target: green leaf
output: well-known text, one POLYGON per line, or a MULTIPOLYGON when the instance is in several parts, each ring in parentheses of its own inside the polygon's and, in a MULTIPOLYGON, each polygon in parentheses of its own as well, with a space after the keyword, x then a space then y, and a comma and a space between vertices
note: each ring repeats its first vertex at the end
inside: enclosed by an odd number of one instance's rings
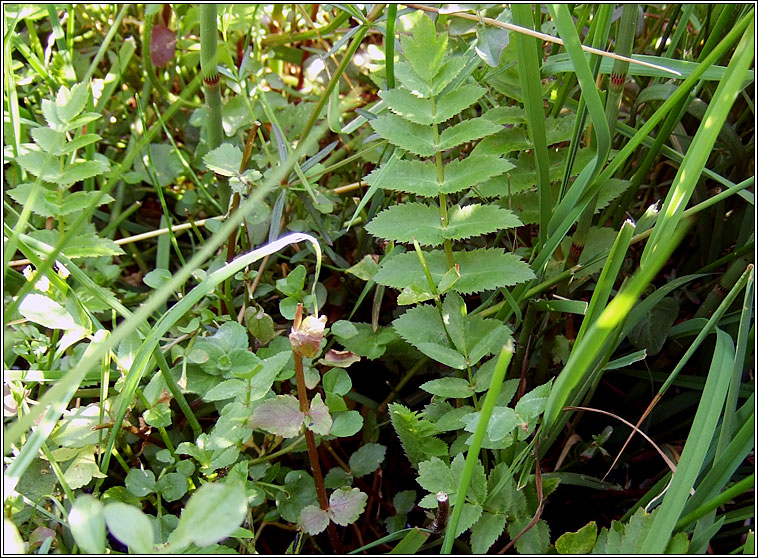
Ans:
POLYGON ((322 379, 324 390, 341 396, 347 394, 352 388, 352 382, 347 372, 339 368, 333 368, 323 375, 323 379, 322 379))
POLYGON ((47 328, 68 330, 78 327, 70 313, 58 303, 45 295, 32 293, 25 296, 18 308, 21 315, 28 320, 41 325, 47 328))
POLYGON ((125 486, 129 492, 138 497, 143 497, 155 491, 156 486, 154 473, 150 470, 131 468, 128 473, 125 480, 125 486))
POLYGON ((474 391, 468 381, 462 378, 450 377, 440 378, 428 381, 421 385, 420 388, 433 395, 444 398, 464 398, 472 396, 474 391))
POLYGON ((154 289, 158 289, 159 288, 173 277, 172 273, 168 269, 156 268, 143 276, 143 282, 148 286, 154 289))
POLYGON ((472 155, 463 159, 450 162, 444 169, 444 182, 438 191, 445 193, 456 193, 465 189, 475 186, 516 167, 512 163, 496 155, 472 155))
POLYGON ((638 349, 645 349, 650 356, 658 354, 661 350, 668 337, 669 330, 679 315, 679 303, 672 297, 664 297, 644 315, 630 331, 628 337, 633 346, 638 349))
MULTIPOLYGON (((466 499, 477 504, 483 504, 487 495, 487 486, 484 468, 480 460, 476 459, 466 496, 466 499)), ((465 463, 465 458, 463 453, 459 453, 453 460, 450 467, 456 486, 460 486, 463 474, 465 463)))
MULTIPOLYGON (((397 160, 391 165, 384 164, 365 177, 365 181, 371 186, 377 184, 381 175, 381 186, 396 191, 427 197, 437 196, 440 191, 437 179, 437 172, 434 164, 415 160, 397 160)), ((455 163, 451 163, 446 169, 452 167, 455 163)))
POLYGON ((247 510, 247 497, 244 489, 238 483, 213 483, 201 486, 192 496, 187 503, 182 513, 176 528, 171 534, 168 541, 173 550, 177 552, 193 543, 201 547, 217 543, 232 534, 241 524, 245 517, 247 510))
POLYGON ((465 357, 450 347, 440 315, 436 308, 425 304, 409 310, 393 322, 394 328, 401 337, 428 356, 451 367, 459 369, 465 369, 466 365, 465 357))
POLYGON ((55 101, 55 105, 57 114, 61 121, 68 122, 72 120, 84 110, 89 96, 88 87, 87 83, 84 82, 75 84, 70 90, 64 86, 59 89, 55 101))
MULTIPOLYGON (((453 286, 453 290, 459 293, 466 294, 508 286, 527 281, 535 277, 529 266, 514 254, 506 253, 500 249, 478 249, 453 253, 454 260, 460 267, 460 277, 453 286)), ((374 278, 377 283, 400 289, 415 284, 422 290, 428 281, 415 253, 403 253, 383 262, 374 278)), ((425 258, 434 282, 439 282, 447 271, 447 264, 444 252, 440 250, 425 252, 425 258)))
POLYGON ((521 222, 511 211, 492 205, 475 204, 462 207, 455 205, 448 212, 448 226, 442 229, 441 236, 446 239, 459 240, 490 233, 503 229, 521 226, 521 222))
POLYGON ((51 151, 52 154, 57 155, 68 154, 99 141, 103 138, 100 135, 92 133, 78 135, 70 141, 67 142, 63 145, 60 153, 51 151))
POLYGON ((467 311, 464 300, 456 293, 450 293, 446 295, 442 305, 442 317, 446 331, 458 351, 465 355, 466 353, 466 331, 467 311))
POLYGON ((434 424, 418 417, 417 413, 398 403, 392 403, 389 407, 390 417, 394 428, 412 465, 417 468, 419 462, 432 456, 442 456, 447 455, 448 449, 446 443, 433 436, 439 432, 434 424))
POLYGON ((265 400, 256 407, 250 421, 252 427, 262 429, 285 438, 295 437, 299 434, 303 425, 304 415, 300 410, 298 401, 293 395, 279 395, 273 398, 265 400))
POLYGON ((439 143, 436 147, 436 150, 442 151, 450 149, 457 146, 486 136, 494 133, 500 130, 499 126, 483 118, 476 118, 461 122, 446 129, 440 134, 439 143))
POLYGON ((159 479, 157 483, 157 490, 161 495, 162 498, 169 502, 177 501, 185 495, 189 488, 189 484, 187 476, 183 475, 178 472, 174 472, 166 474, 159 479))
POLYGON ((428 127, 404 120, 402 117, 392 114, 383 114, 368 123, 379 135, 394 145, 418 155, 426 157, 432 156, 436 152, 436 148, 433 130, 428 127))
POLYGON ((280 292, 288 296, 296 298, 300 296, 304 287, 306 274, 307 272, 305 266, 301 265, 297 265, 285 278, 276 280, 276 289, 280 292))
POLYGON ((438 73, 434 79, 431 88, 431 95, 437 95, 440 93, 460 74, 463 69, 469 62, 469 58, 465 56, 449 56, 443 63, 438 73))
POLYGON ((73 504, 69 513, 68 521, 70 529, 76 543, 83 552, 90 554, 104 554, 106 533, 105 528, 104 508, 101 502, 89 494, 84 494, 77 497, 73 504))
MULTIPOLYGON (((59 201, 57 191, 52 191, 41 185, 32 211, 44 217, 59 217, 78 212, 89 206, 93 198, 99 197, 99 206, 113 201, 112 197, 97 191, 88 192, 82 191, 72 193, 67 191, 59 201)), ((21 205, 27 205, 34 185, 29 183, 24 183, 7 191, 11 198, 21 205)))
POLYGON ((443 122, 458 114, 475 103, 486 93, 486 89, 474 84, 467 84, 456 88, 439 97, 437 100, 436 111, 433 116, 433 122, 438 123, 443 122))
POLYGON ((59 161, 57 157, 43 152, 34 150, 23 153, 16 157, 16 162, 26 171, 38 177, 47 182, 55 183, 59 175, 59 161))
POLYGON ((47 127, 38 127, 30 129, 30 133, 36 144, 40 147, 42 151, 54 156, 58 156, 62 154, 64 145, 66 141, 66 136, 64 132, 47 127))
MULTIPOLYGON (((523 534, 515 543, 516 550, 521 554, 545 554, 550 544, 549 531, 548 523, 541 519, 536 522, 534 526, 523 534)), ((508 533, 512 538, 518 535, 524 527, 530 523, 532 517, 518 517, 508 524, 508 533)))
POLYGON ((368 232, 375 236, 404 243, 412 243, 415 238, 420 245, 431 246, 437 246, 442 244, 444 240, 440 218, 440 209, 435 205, 426 205, 418 203, 404 203, 406 204, 395 205, 381 212, 365 227, 368 232))
POLYGON ((331 332, 346 349, 352 352, 372 360, 379 358, 384 354, 387 345, 397 340, 397 335, 392 327, 379 327, 375 333, 370 324, 350 322, 345 320, 340 320, 332 324, 331 332))
POLYGON ((83 161, 77 162, 67 165, 61 173, 56 176, 54 180, 47 180, 62 185, 70 185, 104 173, 109 170, 109 165, 105 161, 99 160, 93 160, 89 161, 83 161))
POLYGON ((247 382, 237 379, 229 379, 221 382, 214 386, 203 395, 203 400, 209 402, 216 401, 220 401, 233 398, 244 393, 248 390, 247 382))
POLYGON ((426 126, 435 123, 434 106, 431 100, 418 97, 405 88, 396 88, 379 92, 379 95, 393 112, 406 119, 417 124, 426 126))
POLYGON ((395 64, 395 74, 400 83, 414 94, 427 98, 432 97, 432 88, 425 80, 418 76, 411 66, 405 61, 400 61, 395 64))
POLYGON ((104 506, 104 515, 108 528, 115 538, 129 547, 132 552, 138 554, 151 554, 155 552, 153 527, 149 517, 136 507, 120 502, 113 502, 104 506))
POLYGON ((298 521, 302 509, 308 505, 318 505, 318 499, 314 479, 304 471, 300 470, 294 470, 288 472, 285 477, 284 487, 287 491, 277 491, 276 505, 281 517, 290 522, 294 523, 298 521))
MULTIPOLYGON (((86 257, 111 256, 124 254, 124 251, 110 239, 98 237, 94 230, 94 226, 91 224, 84 228, 80 233, 70 239, 63 250, 63 254, 70 259, 86 257)), ((30 233, 31 237, 52 246, 56 245, 59 237, 59 231, 55 230, 38 230, 30 233)))
POLYGON ((493 468, 488 477, 487 482, 488 495, 485 505, 490 509, 499 513, 507 514, 513 514, 512 506, 514 499, 514 494, 517 494, 523 498, 522 494, 516 491, 515 484, 507 463, 501 462, 493 468))
POLYGON ((329 433, 331 436, 338 437, 348 437, 357 433, 363 427, 363 418, 358 411, 352 410, 336 412, 333 415, 333 423, 329 433))
POLYGON ((456 528, 455 535, 457 537, 461 535, 472 526, 480 519, 483 510, 481 506, 476 504, 472 504, 468 502, 465 502, 456 528))
POLYGON ((443 491, 449 495, 455 493, 457 485, 448 465, 438 457, 431 457, 431 459, 418 463, 418 470, 419 474, 417 480, 420 486, 432 494, 443 491))
POLYGON ((504 531, 506 523, 506 518, 504 514, 500 513, 496 513, 484 512, 480 518, 471 529, 471 549, 474 554, 485 554, 504 531))
POLYGON ((520 421, 527 421, 533 419, 543 413, 552 385, 552 380, 535 388, 520 398, 515 407, 515 411, 519 416, 520 421))
MULTIPOLYGON (((509 43, 509 30, 497 27, 483 25, 477 28, 477 40, 475 50, 478 56, 489 66, 493 68, 497 67, 503 50, 509 43)), ((510 10, 503 10, 497 19, 501 21, 511 22, 510 10)))
POLYGON ((157 428, 170 426, 172 422, 171 415, 171 410, 168 404, 164 403, 161 403, 147 410, 143 413, 143 417, 146 423, 157 428))
POLYGON ((326 511, 315 505, 308 505, 303 508, 298 519, 298 524, 301 525, 306 532, 311 535, 315 535, 321 533, 328 526, 330 519, 329 515, 326 511))
POLYGON ((556 551, 560 554, 589 554, 595 545, 597 537, 597 525, 594 520, 575 532, 567 532, 560 536, 555 542, 556 551))
POLYGON ((242 153, 239 148, 228 143, 222 143, 220 146, 210 151, 203 157, 203 161, 208 169, 222 176, 231 177, 239 174, 242 161, 242 153))
POLYGON ((350 470, 355 477, 361 477, 371 473, 378 469, 385 457, 386 449, 384 445, 373 443, 367 443, 361 447, 354 453, 350 456, 349 463, 350 470))
POLYGON ((448 40, 447 34, 437 34, 434 23, 425 14, 417 19, 413 29, 412 37, 405 36, 401 38, 401 43, 405 57, 417 75, 427 82, 431 82, 433 77, 438 73, 444 59, 448 40))
POLYGON ((369 281, 373 276, 378 268, 378 264, 372 255, 365 255, 358 263, 345 270, 346 273, 349 273, 362 280, 369 281))
POLYGON ((343 526, 347 526, 356 521, 365 508, 368 496, 357 488, 352 488, 344 487, 334 491, 330 496, 328 513, 330 518, 337 524, 343 526))

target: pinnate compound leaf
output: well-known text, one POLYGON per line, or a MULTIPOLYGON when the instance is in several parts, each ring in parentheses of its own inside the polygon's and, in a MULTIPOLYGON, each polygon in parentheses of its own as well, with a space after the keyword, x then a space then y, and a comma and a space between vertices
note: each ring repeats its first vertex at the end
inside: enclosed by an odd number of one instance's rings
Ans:
POLYGON ((397 160, 394 164, 388 167, 383 165, 365 177, 365 181, 371 186, 377 185, 380 172, 384 170, 381 182, 382 187, 396 191, 414 194, 418 196, 431 197, 439 195, 439 185, 437 181, 437 172, 434 164, 413 160, 397 160))
POLYGON ((475 524, 481 517, 483 509, 480 505, 467 502, 464 502, 462 512, 456 529, 455 536, 457 537, 461 535, 475 524))
POLYGON ((427 420, 418 417, 417 413, 398 403, 392 403, 389 407, 390 417, 394 428, 412 465, 418 467, 419 462, 432 456, 442 456, 448 454, 448 446, 441 440, 433 436, 439 432, 434 424, 427 420))
POLYGON ((415 73, 424 80, 430 83, 439 70, 444 60, 448 38, 447 34, 437 34, 434 24, 428 16, 424 15, 418 19, 413 27, 412 37, 402 37, 401 42, 405 56, 415 73))
POLYGON ((461 160, 452 161, 445 167, 444 176, 444 182, 440 188, 441 193, 455 193, 477 185, 516 167, 512 163, 496 155, 473 155, 461 160))
MULTIPOLYGON (((487 496, 487 483, 483 465, 478 458, 474 466, 470 483, 466 496, 467 500, 476 503, 484 503, 487 496)), ((458 487, 461 482, 465 465, 465 458, 463 453, 459 453, 452 462, 450 468, 453 479, 458 487)))
POLYGON ((440 209, 435 205, 427 205, 419 203, 404 203, 406 204, 395 205, 381 212, 365 227, 368 232, 375 236, 386 239, 410 244, 414 238, 418 241, 420 245, 431 246, 441 245, 444 241, 440 219, 440 209))
POLYGON ((443 122, 456 115, 475 103, 486 93, 485 89, 477 85, 471 84, 467 84, 454 89, 441 96, 437 100, 436 110, 433 116, 433 122, 438 123, 443 122))
POLYGON ((426 157, 433 155, 436 150, 433 131, 431 128, 407 121, 401 117, 393 114, 384 114, 371 121, 370 125, 379 135, 394 145, 415 154, 426 157))
POLYGON ((367 499, 367 495, 357 488, 352 488, 344 487, 334 491, 329 498, 329 508, 328 513, 331 519, 337 524, 343 526, 347 526, 356 521, 365 508, 367 499))
POLYGON ((103 554, 105 550, 105 519, 103 513, 103 504, 91 495, 83 494, 76 498, 69 513, 69 526, 75 541, 82 551, 89 554, 103 554))
POLYGON ((462 378, 450 377, 446 377, 428 381, 421 385, 420 388, 433 395, 444 398, 463 398, 470 397, 474 392, 468 381, 462 378))
MULTIPOLYGON (((475 249, 477 250, 453 252, 454 261, 460 266, 460 276, 451 289, 463 295, 517 284, 535 278, 534 274, 528 265, 515 254, 506 253, 500 249, 475 249)), ((415 253, 403 253, 383 262, 374 278, 377 283, 400 289, 413 285, 425 290, 427 279, 415 253)), ((438 283, 448 270, 445 254, 441 249, 425 253, 425 259, 433 280, 438 283)))
POLYGON ((439 313, 436 307, 429 305, 418 306, 407 311, 393 322, 393 326, 399 335, 409 343, 416 346, 421 343, 426 342, 442 344, 447 345, 446 338, 446 333, 439 313))
POLYGON ((194 493, 187 503, 182 513, 176 528, 169 537, 169 543, 173 550, 177 552, 192 543, 201 547, 216 543, 231 535, 241 524, 247 511, 247 499, 246 492, 243 486, 237 483, 229 482, 207 484, 203 485, 194 493))
POLYGON ((303 508, 299 517, 298 522, 308 534, 313 535, 319 534, 328 526, 330 518, 328 513, 317 506, 313 505, 308 505, 303 508))
POLYGON ((154 554, 154 534, 151 521, 140 509, 122 502, 108 503, 104 508, 104 516, 109 530, 114 537, 127 546, 134 554, 154 554))
POLYGON ((52 182, 63 185, 73 184, 78 182, 104 173, 109 170, 109 165, 105 161, 99 160, 92 160, 90 161, 84 161, 76 162, 66 166, 62 172, 56 176, 52 182))
POLYGON ((431 459, 419 463, 418 468, 419 475, 417 481, 424 489, 434 494, 441 491, 451 494, 455 492, 457 487, 449 466, 438 457, 431 457, 431 459))
POLYGON ((417 75, 409 63, 405 61, 401 61, 395 64, 395 73, 397 78, 402 85, 416 95, 427 98, 432 96, 433 90, 431 86, 423 79, 417 75))
POLYGON ((471 546, 473 554, 485 554, 504 531, 506 523, 506 516, 501 513, 496 513, 484 512, 480 518, 471 529, 471 546))
POLYGON ((456 369, 462 370, 466 368, 466 358, 454 349, 442 344, 430 342, 422 342, 415 345, 419 350, 431 358, 441 363, 456 369))
POLYGON ((521 226, 521 222, 511 211, 492 205, 474 204, 462 207, 458 205, 454 206, 449 210, 447 227, 442 229, 441 234, 445 239, 459 240, 490 233, 503 229, 521 226))
POLYGON ((575 532, 567 532, 560 536, 555 542, 556 551, 560 554, 589 554, 595 545, 597 538, 597 525, 594 520, 575 532))
POLYGON ((431 100, 418 97, 405 88, 396 88, 385 91, 381 91, 379 95, 385 102, 393 112, 412 122, 421 125, 430 125, 435 122, 434 115, 433 105, 431 100))
POLYGON ((208 169, 220 175, 229 177, 238 175, 242 160, 242 153, 239 148, 228 143, 222 143, 220 146, 210 151, 203 157, 203 161, 208 169))
POLYGON ((445 129, 440 135, 439 142, 437 146, 437 150, 443 151, 457 146, 486 136, 494 133, 500 130, 499 126, 483 118, 478 118, 467 120, 445 129))
POLYGON ((290 438, 298 435, 303 425, 304 415, 300 410, 298 401, 293 395, 278 395, 259 404, 254 411, 250 423, 252 427, 262 429, 285 438, 290 438))
POLYGON ((361 477, 371 473, 378 469, 385 457, 386 449, 385 445, 374 443, 367 443, 352 454, 349 460, 349 465, 351 473, 356 477, 361 477))
MULTIPOLYGON (((550 544, 550 533, 548 525, 544 520, 541 519, 536 522, 534 526, 523 534, 515 543, 516 550, 521 554, 545 554, 550 544)), ((517 536, 531 521, 531 517, 518 517, 508 524, 508 533, 512 538, 517 536)))
POLYGON ((467 56, 450 56, 443 63, 431 86, 431 95, 437 95, 443 91, 460 73, 466 65, 468 61, 467 56))

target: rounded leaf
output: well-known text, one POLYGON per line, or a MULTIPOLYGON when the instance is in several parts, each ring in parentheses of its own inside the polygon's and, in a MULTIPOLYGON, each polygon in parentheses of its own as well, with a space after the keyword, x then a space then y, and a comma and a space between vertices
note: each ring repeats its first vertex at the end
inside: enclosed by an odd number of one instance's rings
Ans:
POLYGON ((86 494, 76 498, 69 513, 69 527, 76 543, 83 552, 90 554, 103 554, 105 550, 105 521, 103 513, 103 504, 93 496, 86 494))

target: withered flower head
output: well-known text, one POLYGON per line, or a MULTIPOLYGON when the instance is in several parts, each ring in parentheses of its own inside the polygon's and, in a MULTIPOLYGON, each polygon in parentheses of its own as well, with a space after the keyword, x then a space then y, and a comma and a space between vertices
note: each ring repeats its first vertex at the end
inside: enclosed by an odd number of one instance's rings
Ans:
POLYGON ((319 354, 321 341, 323 339, 325 327, 327 320, 326 316, 317 317, 310 315, 303 319, 298 328, 292 327, 289 337, 293 350, 298 353, 307 358, 312 358, 319 354))

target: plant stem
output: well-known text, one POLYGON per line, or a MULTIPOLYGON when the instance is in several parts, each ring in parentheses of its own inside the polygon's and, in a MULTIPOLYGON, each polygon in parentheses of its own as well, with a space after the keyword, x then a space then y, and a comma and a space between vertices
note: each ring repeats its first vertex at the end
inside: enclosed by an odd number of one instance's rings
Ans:
MULTIPOLYGON (((200 54, 203 83, 208 108, 207 131, 207 139, 210 150, 217 148, 221 143, 223 138, 221 106, 221 98, 217 65, 217 5, 213 4, 201 4, 200 30, 201 48, 200 54)), ((229 187, 225 180, 219 180, 219 194, 222 208, 227 208, 229 204, 230 194, 229 187)))
MULTIPOLYGON (((329 505, 318 457, 314 434, 311 430, 305 428, 305 437, 309 459, 316 487, 320 508, 324 511, 328 510, 329 505)), ((308 414, 310 406, 305 383, 302 355, 293 348, 293 358, 295 367, 298 399, 301 413, 308 414)), ((328 535, 333 549, 336 554, 344 554, 334 523, 330 521, 327 527, 328 535)), ((297 307, 296 316, 294 321, 296 329, 299 325, 302 317, 303 306, 300 302, 297 307)))

